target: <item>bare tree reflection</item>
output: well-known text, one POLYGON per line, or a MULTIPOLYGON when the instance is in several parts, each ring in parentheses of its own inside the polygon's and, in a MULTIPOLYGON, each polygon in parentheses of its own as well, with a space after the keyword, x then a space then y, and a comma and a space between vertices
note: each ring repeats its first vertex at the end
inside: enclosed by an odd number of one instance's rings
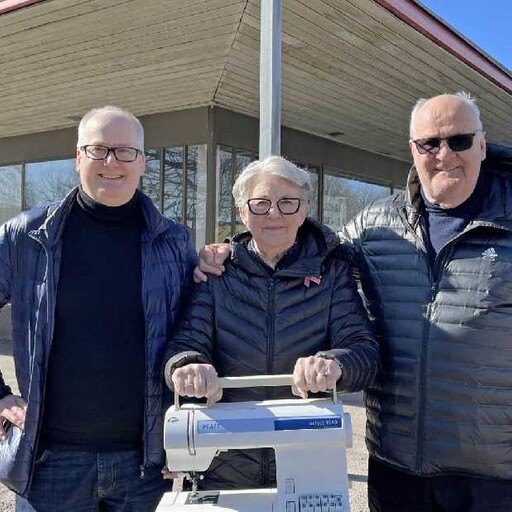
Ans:
POLYGON ((25 168, 25 208, 29 209, 35 206, 41 205, 60 200, 74 187, 78 185, 78 174, 75 169, 75 159, 69 159, 67 160, 52 161, 27 164, 25 168))
POLYGON ((206 145, 201 145, 181 147, 164 148, 163 151, 159 148, 150 149, 146 151, 146 171, 142 179, 141 188, 155 203, 161 212, 167 217, 183 223, 190 228, 195 238, 199 223, 204 231, 205 216, 203 212, 206 202, 206 145), (160 163, 163 154, 163 165, 160 163), (185 150, 187 157, 185 166, 185 150), (163 171, 163 178, 160 176, 163 171))
POLYGON ((0 224, 1 224, 21 212, 21 165, 13 165, 0 167, 0 224))
POLYGON ((340 230, 346 222, 356 215, 359 211, 372 202, 380 198, 388 196, 391 192, 391 188, 361 181, 344 178, 340 176, 331 174, 325 174, 324 179, 324 194, 323 219, 326 224, 334 230, 340 230))

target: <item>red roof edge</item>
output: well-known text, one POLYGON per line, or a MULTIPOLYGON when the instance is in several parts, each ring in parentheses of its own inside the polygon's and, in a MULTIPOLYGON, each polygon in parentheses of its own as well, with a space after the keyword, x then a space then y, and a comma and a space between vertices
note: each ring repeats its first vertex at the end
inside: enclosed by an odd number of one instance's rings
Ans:
POLYGON ((479 73, 510 94, 512 94, 512 75, 501 67, 471 44, 436 16, 413 0, 373 0, 377 3, 437 44, 479 73))
POLYGON ((38 3, 43 0, 4 0, 0 2, 0 15, 4 14, 8 12, 22 8, 32 4, 38 3))

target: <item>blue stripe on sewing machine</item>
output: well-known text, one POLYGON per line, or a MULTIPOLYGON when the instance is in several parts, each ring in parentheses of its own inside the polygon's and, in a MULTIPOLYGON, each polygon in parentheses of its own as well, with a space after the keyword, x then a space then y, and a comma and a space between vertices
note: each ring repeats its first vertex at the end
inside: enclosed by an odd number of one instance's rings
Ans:
POLYGON ((338 416, 329 415, 331 416, 311 417, 281 418, 280 419, 266 418, 233 419, 215 420, 203 420, 197 422, 197 434, 211 434, 230 433, 253 432, 279 431, 288 430, 308 430, 334 428, 342 428, 342 418, 338 416))

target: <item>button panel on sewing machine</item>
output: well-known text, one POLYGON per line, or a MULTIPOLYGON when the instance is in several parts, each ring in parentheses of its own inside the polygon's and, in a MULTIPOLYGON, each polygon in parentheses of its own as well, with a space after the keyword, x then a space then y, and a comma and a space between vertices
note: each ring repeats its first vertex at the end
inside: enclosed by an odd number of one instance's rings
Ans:
POLYGON ((344 502, 341 494, 337 493, 330 493, 328 494, 308 494, 299 496, 298 503, 298 507, 296 501, 286 501, 286 512, 345 512, 344 502))

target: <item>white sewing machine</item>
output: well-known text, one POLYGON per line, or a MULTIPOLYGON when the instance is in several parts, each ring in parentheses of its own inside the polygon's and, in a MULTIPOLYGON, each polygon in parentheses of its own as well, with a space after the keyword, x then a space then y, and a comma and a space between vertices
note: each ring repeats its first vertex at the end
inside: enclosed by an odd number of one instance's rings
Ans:
MULTIPOLYGON (((165 414, 164 443, 169 471, 183 473, 192 483, 192 492, 166 492, 156 512, 234 511, 241 512, 349 512, 346 448, 351 446, 352 438, 350 416, 343 413, 343 408, 334 391, 331 399, 293 399, 257 402, 218 403, 210 407, 197 404, 185 404, 180 407, 179 398, 175 395, 175 404, 165 414), (218 452, 230 449, 259 448, 270 447, 275 450, 277 478, 277 489, 256 489, 233 491, 197 491, 197 484, 201 472, 206 471, 218 452)), ((223 388, 234 387, 274 386, 291 385, 292 379, 290 375, 231 377, 221 379, 223 388)))

